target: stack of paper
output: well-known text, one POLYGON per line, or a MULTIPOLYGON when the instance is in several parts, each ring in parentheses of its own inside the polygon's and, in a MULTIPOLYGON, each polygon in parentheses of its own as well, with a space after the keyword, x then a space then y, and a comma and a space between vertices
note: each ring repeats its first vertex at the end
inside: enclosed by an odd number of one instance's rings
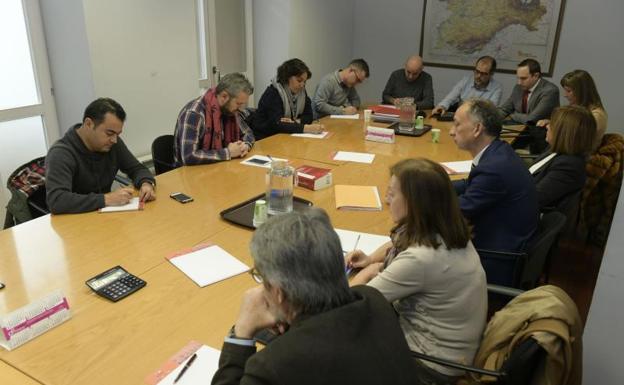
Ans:
POLYGON ((188 252, 177 253, 167 257, 168 260, 201 287, 223 280, 242 273, 248 271, 249 267, 218 246, 214 245, 208 245, 193 249, 188 252))
POLYGON ((341 161, 348 161, 362 163, 371 164, 375 158, 375 154, 364 153, 356 152, 341 151, 337 151, 333 158, 334 160, 341 161))
POLYGON ((355 120, 359 119, 359 115, 357 112, 356 114, 348 115, 330 115, 330 118, 335 119, 350 119, 355 120))
POLYGON ((130 202, 124 205, 118 206, 109 206, 99 209, 99 212, 104 213, 109 212, 132 211, 143 210, 144 206, 144 202, 140 201, 139 197, 133 197, 130 202))
POLYGON ((465 174, 470 173, 472 165, 472 159, 467 161, 444 162, 440 164, 445 168, 445 169, 449 175, 461 174, 465 174))
POLYGON ((343 253, 348 253, 356 249, 362 250, 365 254, 369 255, 381 246, 392 240, 388 236, 366 233, 362 233, 348 230, 336 229, 335 230, 339 237, 341 242, 343 253))
POLYGON ((377 186, 338 185, 336 185, 335 188, 336 209, 354 210, 377 211, 381 211, 382 207, 377 186))
POLYGON ((291 136, 296 137, 308 138, 319 139, 324 139, 329 133, 328 131, 324 131, 322 132, 317 134, 311 133, 295 133, 291 134, 291 136))

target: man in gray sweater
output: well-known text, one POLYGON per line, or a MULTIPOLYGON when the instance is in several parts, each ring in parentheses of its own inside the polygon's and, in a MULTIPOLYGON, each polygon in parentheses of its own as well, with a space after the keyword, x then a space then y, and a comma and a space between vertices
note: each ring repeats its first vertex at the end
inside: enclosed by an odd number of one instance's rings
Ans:
POLYGON ((337 70, 323 77, 317 87, 312 102, 314 118, 317 119, 329 115, 348 115, 355 114, 361 103, 360 98, 354 87, 363 82, 370 74, 368 65, 364 59, 353 59, 346 68, 337 70))
POLYGON ((122 188, 111 192, 111 185, 117 172, 121 170, 131 178, 135 187, 139 190, 139 197, 143 202, 155 199, 155 180, 150 171, 133 156, 119 136, 122 132, 126 114, 122 107, 114 100, 107 98, 101 98, 94 101, 86 108, 82 123, 74 125, 67 133, 50 148, 46 157, 46 184, 48 209, 55 214, 89 212, 103 207, 127 204, 134 194, 131 187, 122 188))

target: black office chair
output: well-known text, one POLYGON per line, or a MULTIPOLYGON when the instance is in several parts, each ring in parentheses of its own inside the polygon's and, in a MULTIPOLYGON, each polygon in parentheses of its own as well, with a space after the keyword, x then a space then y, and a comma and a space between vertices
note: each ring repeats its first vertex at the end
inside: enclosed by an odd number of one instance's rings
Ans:
POLYGON ((163 135, 158 137, 153 141, 151 149, 155 172, 156 176, 176 168, 174 165, 174 135, 163 135))
POLYGON ((520 253, 478 249, 482 264, 486 272, 488 283, 492 284, 524 289, 530 289, 535 287, 544 270, 546 262, 550 256, 556 252, 559 238, 566 224, 567 217, 556 210, 543 215, 539 224, 537 237, 527 252, 520 253), (500 274, 496 277, 491 271, 496 271, 500 274))
POLYGON ((484 376, 489 376, 493 377, 497 380, 493 382, 488 381, 488 384, 507 385, 524 385, 532 383, 532 379, 539 365, 544 359, 546 353, 533 338, 529 338, 521 343, 512 351, 510 356, 504 363, 499 371, 493 371, 462 364, 412 351, 412 356, 416 358, 447 367, 484 376))

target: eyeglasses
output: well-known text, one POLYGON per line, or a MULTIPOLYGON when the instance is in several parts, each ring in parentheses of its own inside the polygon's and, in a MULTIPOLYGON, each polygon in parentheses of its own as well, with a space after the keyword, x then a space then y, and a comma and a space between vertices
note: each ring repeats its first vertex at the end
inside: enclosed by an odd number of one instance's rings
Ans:
POLYGON ((354 70, 354 72, 356 79, 356 84, 363 83, 366 78, 364 74, 360 71, 354 70), (362 73, 362 77, 360 79, 359 73, 362 73))
POLYGON ((474 69, 474 73, 475 75, 484 76, 482 77, 490 76, 490 73, 488 72, 483 72, 476 69, 474 69))
POLYGON ((261 284, 264 282, 264 278, 262 276, 257 270, 254 266, 249 272, 249 273, 252 277, 254 281, 260 284, 261 284))

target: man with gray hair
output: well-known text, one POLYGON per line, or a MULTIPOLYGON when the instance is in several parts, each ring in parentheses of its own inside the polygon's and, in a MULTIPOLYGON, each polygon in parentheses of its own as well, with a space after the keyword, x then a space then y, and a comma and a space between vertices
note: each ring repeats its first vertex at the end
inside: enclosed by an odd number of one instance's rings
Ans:
POLYGON ((255 231, 251 244, 251 253, 255 263, 250 275, 261 285, 247 291, 244 295, 238 318, 227 337, 223 346, 218 369, 212 381, 212 385, 239 384, 325 384, 332 383, 365 385, 370 384, 410 384, 416 381, 415 365, 392 307, 376 289, 366 286, 348 287, 341 244, 326 213, 320 209, 313 208, 304 212, 294 212, 273 217, 255 231), (257 332, 272 327, 280 335, 259 352, 256 351, 254 336, 257 332))
MULTIPOLYGON (((473 227, 473 245, 479 249, 513 252, 525 252, 537 230, 539 216, 537 194, 532 177, 525 165, 508 143, 500 140, 499 136, 502 128, 501 119, 493 103, 482 99, 470 99, 459 107, 454 116, 454 121, 450 134, 459 148, 468 151, 473 158, 472 167, 467 179, 455 181, 454 186, 459 197, 460 207, 464 215, 473 227)), ((489 260, 481 253, 482 263, 486 273, 488 282, 503 285, 512 285, 514 261, 503 262, 489 260)))
POLYGON ((424 65, 421 57, 417 55, 411 55, 405 62, 404 68, 398 69, 392 72, 382 93, 382 103, 396 105, 400 99, 407 98, 412 98, 418 109, 422 110, 434 108, 434 95, 431 75, 423 71, 424 65))
POLYGON ((253 92, 253 86, 241 73, 232 73, 224 76, 216 87, 210 89, 202 96, 191 101, 183 107, 178 117, 174 133, 174 162, 175 166, 211 163, 245 156, 254 144, 253 132, 246 122, 246 113, 244 109, 249 97, 253 92))

